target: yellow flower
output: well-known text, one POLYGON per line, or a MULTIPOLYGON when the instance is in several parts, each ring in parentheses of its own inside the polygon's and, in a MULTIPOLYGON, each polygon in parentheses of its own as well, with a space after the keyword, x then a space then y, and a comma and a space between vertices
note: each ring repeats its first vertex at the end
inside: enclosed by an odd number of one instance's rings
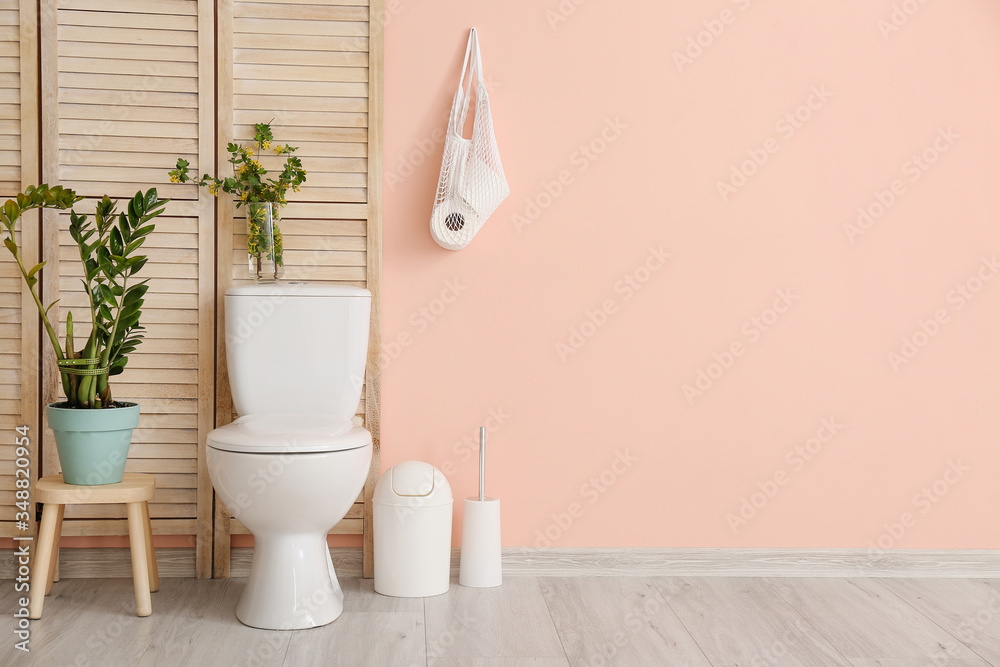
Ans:
POLYGON ((270 140, 265 140, 260 143, 260 148, 263 150, 267 150, 270 148, 271 142, 270 140))
POLYGON ((217 195, 218 189, 218 184, 214 182, 213 182, 209 184, 209 190, 210 194, 215 195, 217 195))
POLYGON ((247 191, 244 191, 240 193, 240 198, 242 202, 246 202, 247 201, 248 193, 247 191))
POLYGON ((179 176, 175 174, 171 174, 170 177, 170 182, 173 183, 179 183, 181 182, 179 176))

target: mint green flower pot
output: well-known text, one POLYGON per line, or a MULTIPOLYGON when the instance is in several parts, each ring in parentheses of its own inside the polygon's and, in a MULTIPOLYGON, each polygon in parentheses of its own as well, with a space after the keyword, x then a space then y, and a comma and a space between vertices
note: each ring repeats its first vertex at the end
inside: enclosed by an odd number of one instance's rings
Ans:
POLYGON ((54 433, 64 481, 69 484, 80 485, 100 485, 117 483, 122 481, 133 430, 138 426, 140 406, 134 403, 124 403, 122 407, 99 409, 76 409, 64 407, 65 403, 53 403, 46 406, 48 425, 54 433))

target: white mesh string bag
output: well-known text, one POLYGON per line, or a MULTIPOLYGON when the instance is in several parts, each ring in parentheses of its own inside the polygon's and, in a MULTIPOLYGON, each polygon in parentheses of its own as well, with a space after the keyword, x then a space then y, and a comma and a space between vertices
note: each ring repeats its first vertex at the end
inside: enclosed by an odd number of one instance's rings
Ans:
POLYGON ((444 148, 442 164, 430 225, 431 235, 437 243, 447 249, 458 250, 467 246, 489 217, 510 193, 504 173, 495 138, 488 95, 485 85, 477 33, 474 27, 470 34, 459 84, 450 113, 444 148), (476 82, 476 100, 471 139, 462 137, 469 107, 473 78, 476 82), (470 77, 465 83, 467 70, 470 77))

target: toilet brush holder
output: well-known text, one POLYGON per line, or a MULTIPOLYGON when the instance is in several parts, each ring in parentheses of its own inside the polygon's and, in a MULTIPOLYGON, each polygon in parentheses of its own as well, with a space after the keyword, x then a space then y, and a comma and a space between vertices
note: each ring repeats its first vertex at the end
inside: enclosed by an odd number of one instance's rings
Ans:
POLYGON ((459 584, 468 587, 499 587, 502 583, 500 499, 496 498, 485 498, 471 497, 465 499, 460 563, 459 584))
POLYGON ((502 582, 501 529, 500 499, 485 497, 485 428, 480 428, 480 493, 478 497, 466 498, 464 502, 463 526, 460 559, 459 583, 464 586, 485 588, 500 586, 502 582))

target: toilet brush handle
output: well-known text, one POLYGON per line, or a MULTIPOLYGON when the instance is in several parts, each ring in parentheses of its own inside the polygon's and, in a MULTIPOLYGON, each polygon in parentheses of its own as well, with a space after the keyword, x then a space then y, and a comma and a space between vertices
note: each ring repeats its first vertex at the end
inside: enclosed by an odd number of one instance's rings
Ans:
POLYGON ((479 501, 485 501, 485 458, 486 436, 486 428, 481 426, 480 431, 479 483, 479 501))

